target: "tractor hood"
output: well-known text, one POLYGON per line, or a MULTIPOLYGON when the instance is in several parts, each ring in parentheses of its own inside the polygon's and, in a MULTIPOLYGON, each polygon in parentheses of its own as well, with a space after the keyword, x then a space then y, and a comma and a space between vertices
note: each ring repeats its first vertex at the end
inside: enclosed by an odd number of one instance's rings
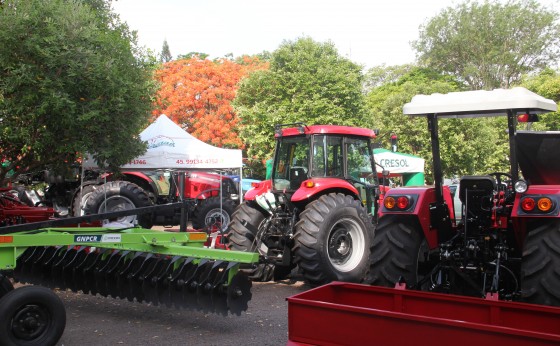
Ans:
POLYGON ((531 131, 518 131, 516 134, 516 149, 519 166, 524 178, 531 184, 547 185, 560 184, 560 131, 537 132, 531 131))

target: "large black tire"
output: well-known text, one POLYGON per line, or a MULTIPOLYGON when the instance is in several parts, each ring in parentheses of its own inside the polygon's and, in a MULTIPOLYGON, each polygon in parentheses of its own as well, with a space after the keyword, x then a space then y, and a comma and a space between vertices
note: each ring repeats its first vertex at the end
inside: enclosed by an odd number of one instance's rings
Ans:
POLYGON ((227 198, 223 198, 220 205, 220 197, 213 197, 202 201, 201 200, 193 212, 192 224, 194 229, 212 229, 216 228, 217 230, 224 229, 224 231, 230 222, 235 208, 235 202, 227 198))
MULTIPOLYGON (((126 210, 150 206, 152 205, 147 193, 137 185, 133 183, 125 181, 112 181, 99 186, 89 197, 84 208, 85 214, 100 214, 108 212, 126 210)), ((146 214, 127 216, 118 219, 117 221, 122 222, 134 223, 137 219, 139 225, 145 228, 151 228, 153 224, 151 212, 146 214)))
POLYGON ((63 334, 66 323, 66 314, 64 306, 60 298, 49 289, 37 286, 24 286, 9 292, 0 299, 0 346, 46 346, 55 345, 63 334))
POLYGON ((300 215, 300 219, 295 226, 296 230, 293 249, 296 263, 302 271, 305 279, 312 285, 321 285, 335 280, 349 282, 361 282, 367 272, 371 242, 374 235, 374 226, 366 210, 360 202, 348 195, 331 193, 320 197, 319 199, 308 204, 304 211, 300 215))
POLYGON ((544 221, 528 233, 526 240, 522 258, 521 271, 521 291, 523 300, 530 303, 555 306, 560 306, 560 221, 556 220, 548 221, 544 221))
POLYGON ((72 201, 71 208, 72 216, 76 216, 74 217, 85 215, 84 207, 85 207, 87 201, 91 195, 100 185, 94 184, 84 184, 81 189, 79 187, 77 190, 72 201))
MULTIPOLYGON (((232 216, 232 219, 229 225, 226 238, 228 247, 232 250, 247 252, 257 252, 257 243, 258 245, 257 235, 253 232, 259 229, 266 217, 260 209, 252 201, 247 201, 236 208, 232 216), (250 225, 253 227, 246 227, 250 225)), ((259 281, 263 282, 272 280, 274 277, 275 266, 271 264, 260 263, 260 264, 251 265, 250 268, 243 268, 242 270, 247 273, 248 277, 254 281, 259 281)))
POLYGON ((377 286, 394 287, 396 283, 403 279, 408 286, 416 285, 423 277, 420 265, 423 261, 424 255, 427 250, 427 245, 421 229, 418 223, 411 220, 404 219, 403 216, 388 215, 381 218, 377 226, 375 237, 372 244, 370 258, 370 267, 365 282, 377 286))

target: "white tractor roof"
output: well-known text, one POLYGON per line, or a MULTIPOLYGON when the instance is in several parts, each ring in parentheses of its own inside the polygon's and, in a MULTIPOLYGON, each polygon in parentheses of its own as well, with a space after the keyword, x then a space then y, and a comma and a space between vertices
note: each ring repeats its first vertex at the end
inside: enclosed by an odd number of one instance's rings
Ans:
POLYGON ((403 110, 404 114, 416 116, 432 114, 436 114, 439 117, 474 117, 507 115, 509 109, 517 114, 522 113, 544 113, 557 111, 557 106, 554 101, 547 99, 524 88, 520 87, 509 89, 497 89, 490 91, 480 90, 476 91, 454 92, 446 94, 417 95, 412 98, 411 102, 404 105, 403 110))

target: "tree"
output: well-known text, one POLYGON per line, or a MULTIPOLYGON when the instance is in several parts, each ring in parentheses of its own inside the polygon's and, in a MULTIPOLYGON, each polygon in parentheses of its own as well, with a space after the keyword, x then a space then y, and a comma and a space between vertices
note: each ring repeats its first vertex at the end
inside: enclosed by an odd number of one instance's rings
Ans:
POLYGON ((161 57, 161 62, 168 62, 172 60, 172 56, 170 50, 167 40, 164 40, 162 48, 161 57))
MULTIPOLYGON (((536 75, 526 76, 520 85, 544 97, 551 99, 557 103, 560 103, 560 76, 559 72, 551 69, 546 69, 536 75)), ((553 112, 539 115, 539 123, 532 124, 532 128, 536 130, 552 130, 556 131, 560 130, 560 119, 559 112, 553 112)), ((524 124, 520 124, 520 126, 524 126, 524 124)))
POLYGON ((169 116, 172 120, 181 125, 197 138, 212 145, 236 148, 242 147, 242 142, 238 135, 238 118, 231 104, 235 96, 238 82, 250 72, 254 70, 266 68, 267 65, 257 59, 246 57, 241 64, 227 59, 220 59, 212 61, 195 56, 189 59, 181 59, 166 63, 155 75, 161 86, 157 94, 156 105, 153 115, 158 115, 163 113, 169 116))
POLYGON ((114 169, 142 153, 146 147, 139 139, 138 134, 146 124, 150 113, 153 80, 142 51, 136 44, 135 35, 108 10, 108 2, 97 0, 91 2, 95 9, 90 6, 88 1, 48 0, 5 0, 0 10, 0 158, 11 164, 0 170, 0 180, 4 179, 7 171, 14 168, 17 174, 39 169, 49 164, 64 165, 75 161, 80 154, 89 152, 99 161, 114 169))
POLYGON ((234 105, 242 121, 241 136, 248 145, 248 153, 250 158, 260 161, 270 158, 273 148, 273 124, 303 122, 308 125, 319 124, 361 125, 365 115, 361 67, 340 55, 332 43, 318 43, 309 38, 301 38, 293 42, 287 40, 270 56, 270 69, 255 72, 242 81, 234 105))
POLYGON ((486 1, 481 4, 469 1, 459 4, 456 8, 448 7, 421 27, 419 39, 412 44, 421 63, 442 72, 450 74, 465 82, 472 90, 483 89, 506 88, 520 81, 522 74, 542 69, 555 62, 559 57, 560 27, 558 23, 558 13, 540 4, 535 0, 511 0, 505 3, 494 1, 486 1))
MULTIPOLYGON (((379 129, 379 140, 382 146, 387 146, 391 132, 397 133, 399 140, 399 151, 416 155, 426 159, 425 171, 428 182, 432 183, 432 158, 429 131, 425 117, 411 117, 403 114, 403 108, 404 104, 411 101, 412 97, 418 94, 447 93, 461 90, 463 86, 448 76, 439 75, 432 70, 417 67, 413 67, 394 82, 385 84, 373 89, 367 96, 367 103, 371 116, 368 126, 379 129)), ((452 119, 443 119, 439 121, 440 147, 444 176, 449 177, 492 171, 498 171, 503 167, 507 167, 507 142, 499 142, 499 130, 505 129, 503 119, 470 119, 466 120, 452 119), (498 125, 496 121, 503 122, 498 125)), ((388 72, 402 69, 398 67, 389 67, 388 72)))

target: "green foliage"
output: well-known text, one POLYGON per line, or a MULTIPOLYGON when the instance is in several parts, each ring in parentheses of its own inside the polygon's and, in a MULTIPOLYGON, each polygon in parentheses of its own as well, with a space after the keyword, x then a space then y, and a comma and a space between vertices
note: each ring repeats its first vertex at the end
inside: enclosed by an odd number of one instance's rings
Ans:
POLYGON ((301 38, 293 42, 287 40, 270 56, 270 70, 257 71, 241 82, 234 104, 236 110, 242 122, 241 136, 244 141, 250 144, 247 149, 250 158, 261 160, 271 157, 274 143, 273 125, 280 124, 303 122, 309 125, 317 124, 362 125, 365 115, 362 88, 363 77, 360 66, 341 56, 332 43, 318 43, 309 38, 301 38))
POLYGON ((85 1, 69 0, 6 0, 0 11, 0 157, 13 163, 9 167, 0 170, 0 181, 4 179, 7 170, 15 168, 18 174, 43 168, 47 165, 62 165, 74 162, 77 156, 87 152, 92 153, 96 159, 114 169, 144 152, 145 146, 139 139, 138 134, 145 126, 150 115, 152 92, 155 87, 144 51, 136 45, 136 37, 109 9, 110 1, 96 0, 85 1))
POLYGON ((168 62, 172 60, 172 56, 167 40, 164 40, 162 48, 161 57, 161 62, 163 63, 168 62))
POLYGON ((417 52, 420 62, 439 71, 450 74, 463 81, 473 90, 482 89, 507 88, 519 81, 524 73, 541 69, 556 61, 559 57, 560 27, 557 22, 559 17, 558 13, 545 7, 534 0, 511 0, 505 3, 498 1, 487 1, 480 3, 467 1, 456 6, 446 8, 421 28, 419 39, 413 45, 417 52))
MULTIPOLYGON (((432 158, 429 132, 426 117, 412 117, 403 115, 403 108, 404 104, 411 101, 412 97, 419 94, 447 93, 461 90, 461 84, 452 80, 447 76, 439 75, 432 70, 415 67, 410 67, 408 73, 404 73, 395 82, 386 84, 373 89, 367 96, 367 106, 373 115, 369 126, 380 130, 379 141, 381 146, 389 147, 391 133, 397 133, 399 140, 399 151, 413 154, 426 159, 425 173, 427 181, 431 183, 432 175, 432 158)), ((444 176, 449 177, 493 171, 507 167, 507 142, 500 139, 500 130, 507 128, 503 120, 489 119, 441 119, 439 123, 440 151, 444 176)), ((396 67, 390 67, 389 72, 401 69, 396 67)))
MULTIPOLYGON (((520 85, 544 97, 551 99, 557 103, 560 102, 560 76, 559 72, 550 69, 546 69, 537 75, 525 77, 520 85)), ((532 128, 535 130, 549 130, 560 131, 560 112, 553 112, 539 115, 539 122, 532 124, 532 128)), ((523 128, 526 124, 518 124, 523 128)))
POLYGON ((178 55, 177 60, 188 60, 193 58, 196 57, 202 60, 206 59, 209 55, 205 53, 199 52, 190 52, 186 54, 182 54, 178 55))

